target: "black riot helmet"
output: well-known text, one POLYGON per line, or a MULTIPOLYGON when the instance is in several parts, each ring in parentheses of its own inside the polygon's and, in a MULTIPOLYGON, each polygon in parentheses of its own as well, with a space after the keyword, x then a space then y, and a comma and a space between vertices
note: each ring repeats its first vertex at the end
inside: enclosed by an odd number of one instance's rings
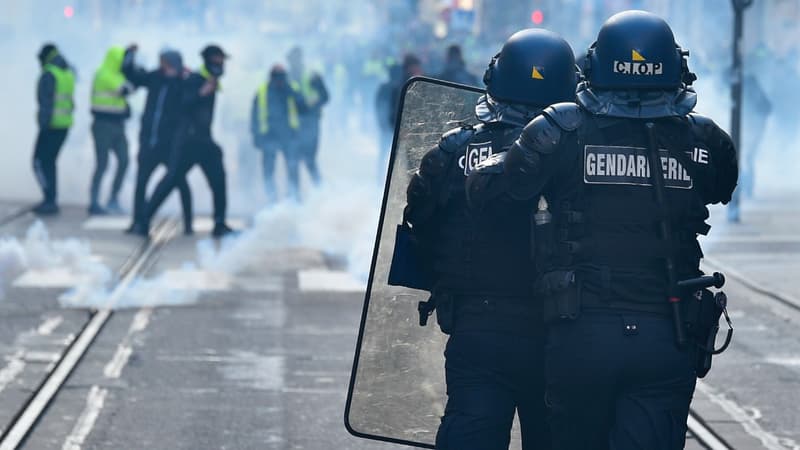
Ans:
POLYGON ((666 90, 680 88, 682 84, 689 85, 696 78, 689 72, 686 60, 688 53, 677 45, 672 31, 666 21, 654 14, 645 11, 631 10, 616 14, 607 20, 600 29, 596 42, 589 49, 582 72, 591 87, 603 89, 657 89, 666 90))
POLYGON ((566 41, 556 33, 541 29, 525 29, 514 34, 507 40, 500 52, 492 60, 483 77, 490 97, 497 101, 543 107, 556 103, 574 100, 577 81, 575 59, 572 49, 566 41))

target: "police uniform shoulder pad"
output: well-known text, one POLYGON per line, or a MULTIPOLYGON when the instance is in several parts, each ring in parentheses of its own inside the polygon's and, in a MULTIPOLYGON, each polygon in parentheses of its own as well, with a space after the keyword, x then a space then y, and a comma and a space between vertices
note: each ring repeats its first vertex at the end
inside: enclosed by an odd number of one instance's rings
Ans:
POLYGON ((469 143, 473 137, 478 131, 476 127, 468 126, 463 126, 451 130, 443 134, 440 141, 439 146, 445 153, 453 153, 463 149, 463 147, 469 143))
POLYGON ((553 153, 560 144, 561 140, 563 127, 557 124, 549 115, 543 113, 535 118, 525 126, 517 143, 524 149, 538 153, 547 154, 553 153))
POLYGON ((692 124, 699 127, 706 127, 710 126, 717 127, 716 123, 711 119, 705 116, 695 113, 690 113, 689 117, 692 124))
POLYGON ((480 163, 476 166, 475 171, 479 173, 502 173, 504 170, 504 163, 508 152, 501 152, 493 155, 480 163))
POLYGON ((583 118, 582 110, 578 104, 571 102, 565 102, 552 105, 543 110, 542 114, 547 116, 549 118, 564 131, 574 131, 581 125, 583 118))
POLYGON ((711 119, 705 116, 694 113, 689 114, 689 119, 692 125, 693 133, 696 139, 707 142, 708 144, 725 145, 733 145, 731 139, 727 133, 723 130, 711 119))

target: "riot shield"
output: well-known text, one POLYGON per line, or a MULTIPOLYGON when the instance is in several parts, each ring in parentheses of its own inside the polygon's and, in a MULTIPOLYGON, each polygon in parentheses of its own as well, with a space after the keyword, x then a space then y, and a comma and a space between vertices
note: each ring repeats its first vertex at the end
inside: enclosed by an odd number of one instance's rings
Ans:
POLYGON ((402 220, 406 188, 423 155, 437 144, 443 133, 464 123, 475 124, 475 104, 483 92, 476 89, 426 78, 413 78, 405 85, 401 99, 374 250, 345 412, 345 425, 350 433, 360 437, 428 448, 432 448, 446 399, 444 379, 444 348, 447 337, 438 328, 434 316, 424 328, 419 323, 418 302, 428 300, 429 292, 390 285, 389 278, 398 227, 402 220))

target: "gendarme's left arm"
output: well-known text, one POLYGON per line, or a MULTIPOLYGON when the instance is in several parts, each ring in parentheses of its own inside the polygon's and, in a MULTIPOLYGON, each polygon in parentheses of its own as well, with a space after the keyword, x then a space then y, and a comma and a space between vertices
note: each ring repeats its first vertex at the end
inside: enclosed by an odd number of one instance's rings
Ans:
POLYGON ((540 194, 554 176, 559 162, 575 130, 581 123, 582 114, 578 106, 572 103, 563 103, 549 107, 525 126, 520 136, 506 153, 495 155, 482 163, 468 177, 466 187, 468 200, 472 209, 479 211, 498 198, 505 197, 520 201, 528 200, 540 194))

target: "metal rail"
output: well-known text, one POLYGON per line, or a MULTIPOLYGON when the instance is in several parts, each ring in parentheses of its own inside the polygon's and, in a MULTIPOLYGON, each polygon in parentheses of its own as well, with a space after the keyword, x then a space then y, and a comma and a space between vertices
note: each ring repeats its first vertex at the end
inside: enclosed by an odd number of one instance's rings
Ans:
POLYGON ((24 441, 78 364, 113 313, 113 307, 137 276, 145 272, 155 258, 154 257, 165 244, 177 234, 178 226, 177 221, 172 219, 163 221, 156 226, 150 239, 126 263, 121 271, 121 278, 109 296, 106 305, 92 314, 87 322, 39 387, 22 407, 0 437, 0 450, 13 450, 18 448, 24 441))

